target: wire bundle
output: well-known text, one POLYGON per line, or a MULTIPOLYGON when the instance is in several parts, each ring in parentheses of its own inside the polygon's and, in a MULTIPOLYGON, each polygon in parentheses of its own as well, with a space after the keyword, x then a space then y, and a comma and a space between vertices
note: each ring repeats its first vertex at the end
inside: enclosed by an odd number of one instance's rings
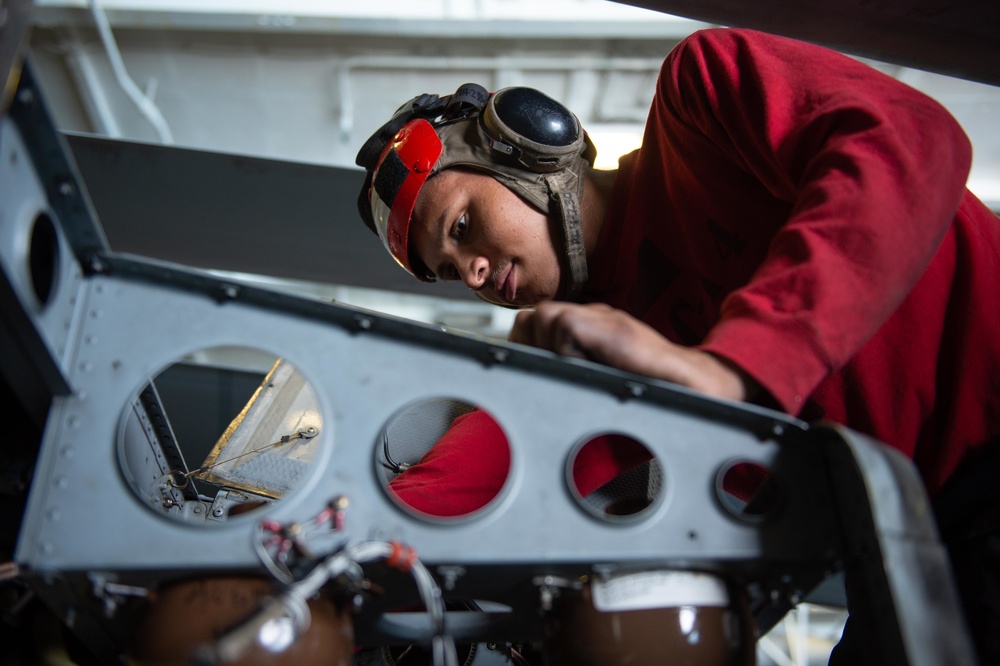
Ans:
POLYGON ((333 504, 309 523, 284 526, 273 521, 260 521, 254 546, 265 568, 287 587, 281 595, 268 599, 261 610, 200 654, 198 663, 215 664, 234 661, 255 643, 259 643, 264 630, 279 623, 291 623, 296 638, 308 629, 311 619, 308 602, 328 581, 342 576, 359 583, 363 577, 362 564, 378 561, 412 576, 433 628, 431 647, 434 666, 458 666, 457 652, 452 637, 446 633, 444 600, 440 588, 427 568, 418 558, 415 550, 396 541, 364 541, 348 544, 328 555, 299 579, 292 573, 306 561, 316 561, 307 545, 305 537, 320 527, 332 522, 335 530, 341 530, 343 505, 333 504))

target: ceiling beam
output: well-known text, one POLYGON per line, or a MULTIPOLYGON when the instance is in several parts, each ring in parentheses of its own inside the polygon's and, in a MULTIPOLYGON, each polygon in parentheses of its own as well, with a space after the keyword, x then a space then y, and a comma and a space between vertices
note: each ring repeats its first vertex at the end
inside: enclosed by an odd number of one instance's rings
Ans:
POLYGON ((934 0, 752 0, 617 0, 621 3, 712 23, 751 28, 822 44, 847 53, 995 85, 1000 84, 1000 3, 995 0, 962 0, 951 2, 934 0))

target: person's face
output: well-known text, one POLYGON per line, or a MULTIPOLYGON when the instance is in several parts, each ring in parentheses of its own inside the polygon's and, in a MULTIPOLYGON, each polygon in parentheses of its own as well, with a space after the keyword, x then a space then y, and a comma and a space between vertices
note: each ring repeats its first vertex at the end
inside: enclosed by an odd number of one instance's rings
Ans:
POLYGON ((438 280, 462 280, 481 297, 491 302, 508 306, 530 306, 556 297, 560 282, 561 271, 548 217, 489 175, 469 170, 447 169, 428 180, 421 189, 414 210, 410 230, 410 242, 420 259, 438 280))

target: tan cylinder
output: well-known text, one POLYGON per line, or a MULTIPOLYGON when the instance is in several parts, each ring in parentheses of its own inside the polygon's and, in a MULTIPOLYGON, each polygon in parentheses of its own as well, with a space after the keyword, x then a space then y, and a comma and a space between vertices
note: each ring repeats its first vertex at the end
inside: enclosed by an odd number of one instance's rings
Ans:
MULTIPOLYGON (((129 658, 133 663, 155 666, 190 664, 199 649, 214 642, 229 629, 238 625, 257 611, 265 598, 277 595, 281 592, 271 580, 247 577, 215 577, 186 581, 159 588, 134 632, 129 651, 129 658)), ((331 600, 320 598, 308 601, 311 618, 309 628, 284 651, 272 652, 258 645, 253 646, 234 663, 240 666, 309 666, 313 664, 349 666, 353 652, 353 625, 350 607, 338 608, 331 600)))
POLYGON ((589 581, 579 590, 561 590, 546 616, 544 649, 549 666, 654 666, 662 664, 693 666, 749 666, 755 663, 755 632, 745 595, 733 589, 717 577, 703 573, 668 571, 649 571, 617 575, 598 581, 589 581))

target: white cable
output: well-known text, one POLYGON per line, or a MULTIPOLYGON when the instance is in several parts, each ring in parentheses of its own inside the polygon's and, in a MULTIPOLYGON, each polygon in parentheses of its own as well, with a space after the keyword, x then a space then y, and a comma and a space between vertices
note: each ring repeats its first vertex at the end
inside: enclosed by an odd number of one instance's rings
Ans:
POLYGON ((290 572, 278 565, 266 550, 264 537, 265 535, 262 524, 258 523, 256 530, 256 537, 253 542, 254 547, 259 559, 271 575, 281 582, 287 585, 294 583, 294 578, 290 572))
MULTIPOLYGON (((372 561, 389 559, 400 554, 401 547, 408 556, 413 552, 402 545, 379 541, 366 541, 349 544, 323 560, 299 581, 293 581, 291 572, 274 560, 267 551, 265 544, 266 535, 262 523, 258 525, 254 546, 261 561, 271 574, 288 586, 286 591, 274 600, 293 621, 298 635, 305 631, 310 621, 307 600, 315 594, 330 580, 345 573, 359 581, 363 575, 361 564, 372 561)), ((407 564, 432 625, 431 647, 435 666, 458 666, 457 652, 452 637, 446 633, 444 603, 440 588, 425 565, 413 556, 407 564)), ((242 632, 240 636, 233 636, 229 643, 239 642, 244 644, 251 632, 242 632)), ((235 653, 237 648, 227 644, 226 655, 235 653)), ((274 609, 266 608, 261 615, 274 616, 274 609)), ((251 621, 252 626, 260 627, 263 621, 251 621)))
MULTIPOLYGON (((443 600, 440 589, 427 569, 419 560, 413 560, 410 572, 417 586, 418 592, 432 622, 434 633, 431 643, 434 666, 458 666, 457 652, 452 637, 446 632, 443 600)), ((363 542, 346 548, 349 557, 359 562, 390 558, 398 546, 385 542, 363 542)))

